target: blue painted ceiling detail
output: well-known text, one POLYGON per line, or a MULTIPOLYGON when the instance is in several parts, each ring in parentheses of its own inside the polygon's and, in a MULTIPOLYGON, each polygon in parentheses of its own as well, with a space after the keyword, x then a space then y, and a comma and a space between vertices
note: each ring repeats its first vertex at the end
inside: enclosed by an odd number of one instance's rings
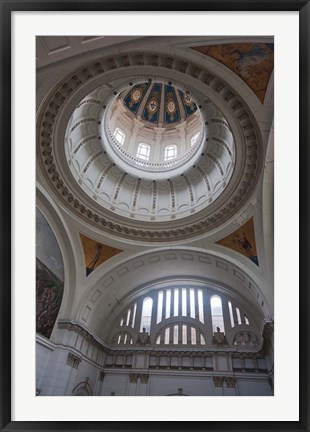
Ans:
POLYGON ((150 93, 144 108, 142 116, 142 119, 153 123, 158 124, 159 116, 159 109, 161 101, 162 84, 155 83, 153 86, 150 93))
POLYGON ((170 86, 171 85, 166 85, 165 88, 165 123, 168 124, 177 122, 181 119, 178 101, 175 92, 174 87, 170 86))
POLYGON ((197 110, 197 106, 193 101, 189 95, 184 93, 181 91, 179 91, 184 109, 187 117, 188 117, 192 114, 197 110))
POLYGON ((144 96, 150 85, 150 83, 145 83, 134 86, 133 88, 126 96, 124 99, 124 102, 128 109, 129 109, 135 114, 137 114, 138 109, 142 101, 144 96))
POLYGON ((137 84, 127 93, 123 99, 123 101, 127 108, 135 115, 140 114, 142 120, 155 124, 161 123, 168 125, 180 122, 182 120, 184 120, 193 114, 197 109, 196 104, 192 101, 191 97, 180 90, 173 87, 174 86, 155 83, 152 84, 147 82, 148 83, 137 84))

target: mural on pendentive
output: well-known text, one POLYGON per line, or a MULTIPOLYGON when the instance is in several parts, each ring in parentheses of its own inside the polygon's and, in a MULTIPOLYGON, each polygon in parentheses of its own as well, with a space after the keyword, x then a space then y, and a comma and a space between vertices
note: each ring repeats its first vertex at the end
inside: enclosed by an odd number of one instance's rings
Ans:
POLYGON ((36 212, 36 331, 45 337, 50 338, 54 326, 59 312, 63 295, 64 283, 64 269, 62 255, 56 238, 48 222, 38 209, 36 212))
POLYGON ((122 252, 122 250, 97 242, 93 240, 82 234, 79 235, 81 239, 84 253, 86 272, 86 277, 96 269, 99 265, 113 256, 122 252))
POLYGON ((262 103, 264 102, 265 95, 274 66, 274 43, 229 43, 227 44, 210 45, 193 47, 191 48, 210 57, 220 62, 236 73, 254 92, 262 103))
POLYGON ((255 237, 254 228, 254 222, 252 217, 241 227, 233 233, 221 240, 216 243, 221 245, 232 249, 242 254, 248 258, 254 263, 258 266, 259 264, 257 254, 255 237))

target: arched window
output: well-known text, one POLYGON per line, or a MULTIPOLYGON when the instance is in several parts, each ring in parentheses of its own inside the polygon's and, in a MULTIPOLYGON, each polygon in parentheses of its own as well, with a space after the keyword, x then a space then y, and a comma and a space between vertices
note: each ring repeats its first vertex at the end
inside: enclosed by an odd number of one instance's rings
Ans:
POLYGON ((197 141, 200 134, 200 132, 195 133, 192 137, 191 136, 190 143, 191 147, 193 147, 197 141))
POLYGON ((125 141, 125 134, 121 129, 117 127, 114 132, 114 136, 115 138, 119 144, 123 145, 125 141))
POLYGON ((164 161, 168 161, 176 158, 177 156, 177 146, 175 145, 169 145, 165 147, 164 156, 164 161))
POLYGON ((214 333, 215 332, 217 332, 217 328, 219 327, 221 332, 225 333, 224 323, 222 307, 222 302, 220 297, 218 296, 212 296, 210 302, 211 306, 212 324, 214 333))
POLYGON ((151 320, 152 310, 153 300, 149 297, 148 297, 144 299, 142 309, 141 322, 140 331, 142 332, 144 327, 147 333, 150 333, 151 324, 151 320))
POLYGON ((144 143, 140 143, 138 146, 137 152, 136 157, 137 155, 137 158, 147 161, 149 160, 150 154, 150 147, 148 144, 144 143))

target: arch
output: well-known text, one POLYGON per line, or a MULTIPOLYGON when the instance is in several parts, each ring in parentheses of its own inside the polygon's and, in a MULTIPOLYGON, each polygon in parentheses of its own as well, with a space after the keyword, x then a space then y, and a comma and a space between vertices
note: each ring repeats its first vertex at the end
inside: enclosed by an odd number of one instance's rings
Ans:
MULTIPOLYGON (((47 221, 53 232, 60 249, 64 265, 64 283, 62 300, 60 308, 58 313, 57 320, 70 316, 73 311, 73 307, 77 294, 78 286, 77 288, 76 279, 78 274, 78 269, 76 265, 79 248, 75 247, 76 243, 63 217, 60 213, 58 208, 54 205, 51 199, 38 183, 36 191, 37 198, 36 205, 47 221)), ((58 330, 57 326, 54 325, 50 338, 53 340, 57 337, 58 330)))
POLYGON ((73 388, 72 393, 73 396, 93 396, 93 391, 91 386, 89 383, 89 378, 84 379, 86 380, 80 382, 73 388))
POLYGON ((87 281, 83 291, 89 293, 81 300, 77 314, 77 319, 88 326, 99 335, 102 334, 103 328, 100 322, 104 323, 108 335, 114 323, 107 319, 107 312, 120 313, 120 306, 115 300, 115 292, 119 293, 117 298, 127 302, 134 301, 144 293, 146 294, 156 287, 188 283, 189 284, 206 284, 221 292, 237 297, 240 306, 259 322, 263 317, 267 318, 270 314, 269 306, 264 295, 264 283, 260 271, 252 266, 245 260, 244 266, 240 267, 234 258, 227 259, 227 257, 214 251, 207 252, 203 249, 176 247, 172 250, 175 258, 173 269, 167 252, 171 253, 171 249, 163 248, 157 250, 140 253, 129 259, 120 256, 114 260, 119 262, 110 267, 110 271, 98 268, 96 275, 95 271, 92 281, 87 281), (103 284, 107 286, 103 295, 96 294, 103 284), (143 270, 138 273, 133 270, 137 264, 143 270), (107 303, 111 303, 110 312, 103 306, 107 303), (95 319, 95 315, 100 316, 101 320, 95 319), (206 265, 208 269, 208 277, 206 277, 206 265), (124 285, 123 273, 127 281, 124 285), (97 301, 92 301, 95 296, 97 301), (159 274, 159 278, 153 276, 159 274), (122 272, 126 269, 126 274, 122 272), (222 268, 226 270, 218 270, 222 268))

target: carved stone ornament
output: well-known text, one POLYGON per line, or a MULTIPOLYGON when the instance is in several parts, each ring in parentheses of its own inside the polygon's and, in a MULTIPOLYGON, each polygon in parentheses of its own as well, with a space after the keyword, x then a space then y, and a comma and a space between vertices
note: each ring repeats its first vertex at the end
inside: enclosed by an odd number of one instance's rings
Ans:
POLYGON ((130 383, 136 383, 138 382, 139 374, 135 373, 130 373, 132 374, 129 374, 130 383))
POLYGON ((76 369, 78 368, 80 363, 81 363, 82 359, 79 357, 71 353, 69 353, 67 359, 67 365, 68 365, 76 369))
POLYGON ((136 344, 142 346, 151 344, 150 343, 150 337, 148 333, 147 333, 144 328, 142 333, 141 331, 138 336, 136 344))
POLYGON ((224 379, 224 377, 218 376, 214 376, 213 379, 215 387, 223 387, 224 379))
POLYGON ((105 376, 105 372, 104 371, 100 371, 99 376, 99 380, 102 381, 103 381, 103 380, 105 376))
POLYGON ((212 341, 212 345, 219 347, 228 346, 228 343, 224 333, 222 332, 215 332, 212 341))
POLYGON ((140 382, 144 384, 146 384, 148 382, 149 376, 148 374, 140 374, 139 376, 140 378, 140 382))
POLYGON ((226 377, 225 380, 227 387, 228 388, 235 388, 236 382, 236 378, 232 377, 226 377))

